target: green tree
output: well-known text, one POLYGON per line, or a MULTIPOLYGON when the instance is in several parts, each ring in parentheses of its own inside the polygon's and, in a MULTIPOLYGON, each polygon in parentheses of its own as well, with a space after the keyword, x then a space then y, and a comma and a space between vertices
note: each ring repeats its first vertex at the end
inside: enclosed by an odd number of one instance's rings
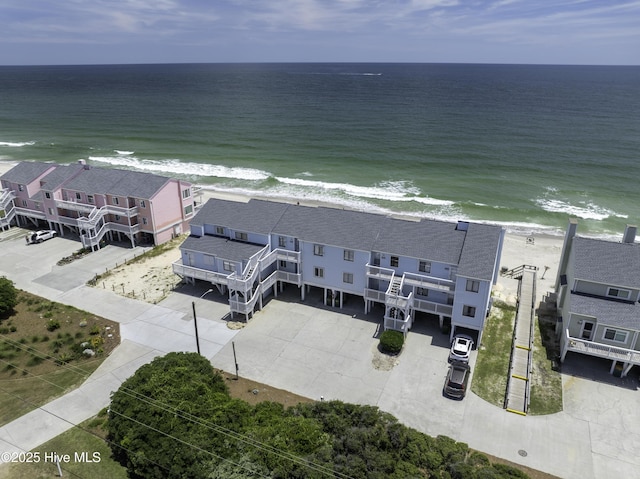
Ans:
POLYGON ((18 292, 11 280, 3 276, 4 277, 0 277, 0 319, 10 316, 13 312, 18 300, 17 298, 18 292))

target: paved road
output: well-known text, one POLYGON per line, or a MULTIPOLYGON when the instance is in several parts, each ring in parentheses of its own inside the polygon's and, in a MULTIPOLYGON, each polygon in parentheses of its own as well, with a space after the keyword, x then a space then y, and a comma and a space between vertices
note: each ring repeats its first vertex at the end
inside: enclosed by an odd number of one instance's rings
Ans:
MULTIPOLYGON (((36 246, 26 255, 22 242, 3 240, 0 233, 0 275, 8 275, 20 287, 120 322, 123 342, 81 388, 1 428, 0 446, 4 451, 29 450, 70 427, 70 423, 89 418, 107 404, 109 394, 140 365, 167 351, 195 350, 191 301, 196 301, 202 352, 217 367, 235 373, 230 339, 235 342, 240 375, 312 398, 334 399, 375 405, 395 415, 405 424, 432 435, 443 434, 467 443, 473 448, 565 478, 636 477, 640 462, 640 446, 637 369, 625 380, 609 376, 606 361, 569 355, 563 367, 564 412, 548 416, 517 416, 487 403, 471 393, 462 401, 451 401, 441 394, 446 368, 447 340, 430 321, 417 321, 396 364, 388 370, 374 368, 380 310, 364 317, 360 300, 346 306, 345 311, 323 308, 319 297, 309 296, 304 304, 298 303, 296 294, 286 294, 271 302, 241 331, 230 331, 222 319, 228 310, 224 299, 211 292, 204 300, 197 297, 206 289, 175 293, 156 306, 80 285, 43 284, 43 276, 71 277, 71 271, 91 276, 96 273, 83 260, 58 268, 50 260, 62 251, 75 251, 79 246, 60 238, 36 246), (36 265, 26 258, 40 256, 36 265)), ((104 263, 133 253, 131 249, 105 248, 90 259, 104 267, 104 263)))

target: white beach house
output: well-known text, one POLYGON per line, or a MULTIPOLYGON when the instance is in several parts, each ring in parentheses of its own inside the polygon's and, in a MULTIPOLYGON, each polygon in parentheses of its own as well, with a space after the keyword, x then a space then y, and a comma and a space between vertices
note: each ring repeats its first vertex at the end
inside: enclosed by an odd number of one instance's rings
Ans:
POLYGON ((312 207, 257 200, 242 202, 212 199, 203 206, 190 223, 190 235, 181 246, 181 259, 172 265, 174 272, 188 281, 202 280, 215 285, 222 294, 228 294, 231 314, 243 314, 247 320, 271 293, 276 295, 288 284, 299 288, 302 300, 310 291, 320 291, 325 305, 340 307, 347 301, 362 300, 367 313, 376 302, 384 307, 384 327, 408 333, 418 313, 434 314, 442 326, 450 322, 452 336, 462 328, 480 340, 490 304, 491 287, 497 280, 504 230, 496 226, 465 222, 452 223, 426 219, 415 221, 368 213, 323 207, 312 207))
POLYGON ((626 376, 634 365, 640 365, 640 244, 635 242, 637 227, 628 225, 620 242, 576 236, 577 222, 571 219, 566 233, 556 283, 558 318, 557 331, 560 335, 561 361, 564 361, 568 352, 590 355, 611 360, 611 373, 618 371, 622 377, 626 376))

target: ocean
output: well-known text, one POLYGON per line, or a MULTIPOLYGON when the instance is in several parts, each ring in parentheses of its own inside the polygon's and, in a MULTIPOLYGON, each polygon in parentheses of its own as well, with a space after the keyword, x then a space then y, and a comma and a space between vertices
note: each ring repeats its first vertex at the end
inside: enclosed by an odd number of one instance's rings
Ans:
POLYGON ((361 210, 452 220, 466 219, 500 224, 514 232, 562 234, 570 216, 579 218, 579 233, 618 238, 626 224, 640 222, 640 165, 640 67, 449 64, 312 64, 192 64, 0 67, 0 161, 30 160, 69 163, 82 159, 96 166, 143 170, 187 179, 212 190, 270 197, 315 200, 361 210))

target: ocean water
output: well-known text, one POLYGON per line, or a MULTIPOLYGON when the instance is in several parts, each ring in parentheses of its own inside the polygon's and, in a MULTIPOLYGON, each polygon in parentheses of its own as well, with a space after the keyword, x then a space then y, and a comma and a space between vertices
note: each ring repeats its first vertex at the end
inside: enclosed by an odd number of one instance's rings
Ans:
POLYGON ((497 223, 519 232, 561 234, 570 216, 580 219, 579 232, 599 236, 621 235, 625 224, 640 222, 640 67, 431 64, 356 64, 205 64, 0 67, 0 161, 30 160, 69 163, 82 159, 99 166, 136 169, 189 179, 210 189, 273 197, 318 200, 352 208, 451 220, 464 219, 497 223))

